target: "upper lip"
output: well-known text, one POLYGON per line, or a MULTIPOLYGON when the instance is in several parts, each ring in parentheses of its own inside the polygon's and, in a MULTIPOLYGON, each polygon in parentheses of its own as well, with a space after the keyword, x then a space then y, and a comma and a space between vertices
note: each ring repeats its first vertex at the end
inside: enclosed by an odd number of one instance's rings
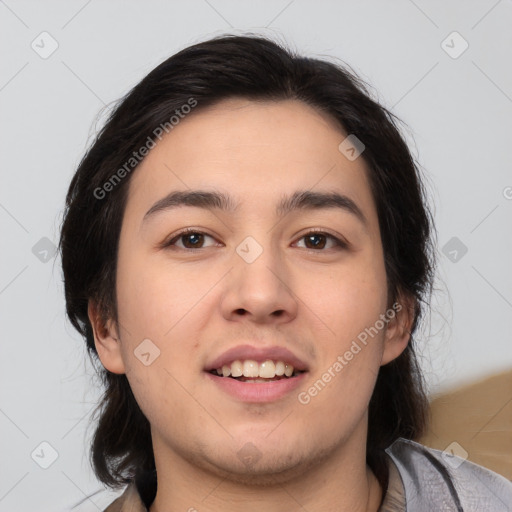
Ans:
POLYGON ((306 363, 288 349, 280 346, 260 347, 256 347, 249 345, 240 345, 227 350, 207 364, 205 368, 206 371, 215 370, 225 365, 229 365, 236 360, 253 360, 260 363, 267 360, 280 361, 290 364, 297 370, 305 372, 308 368, 306 363))

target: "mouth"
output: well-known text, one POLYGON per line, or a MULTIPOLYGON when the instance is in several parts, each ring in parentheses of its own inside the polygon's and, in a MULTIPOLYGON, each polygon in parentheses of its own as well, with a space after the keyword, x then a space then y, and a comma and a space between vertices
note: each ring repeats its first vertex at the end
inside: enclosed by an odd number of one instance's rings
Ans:
POLYGON ((222 393, 227 395, 239 402, 250 403, 264 403, 275 402, 287 397, 303 383, 308 371, 296 368, 290 363, 280 360, 267 359, 261 362, 251 359, 238 359, 214 369, 205 371, 206 376, 222 393))
POLYGON ((233 362, 223 365, 218 368, 210 370, 209 373, 218 377, 233 379, 239 382, 254 383, 266 383, 295 378, 306 371, 295 368, 291 363, 280 360, 274 360, 268 359, 260 363, 255 360, 248 359, 246 360, 234 360, 233 362))
POLYGON ((308 365, 289 350, 283 347, 256 347, 249 345, 242 345, 231 349, 214 359, 204 368, 205 375, 212 384, 219 390, 237 401, 254 403, 273 402, 286 398, 304 382, 309 370, 308 365))

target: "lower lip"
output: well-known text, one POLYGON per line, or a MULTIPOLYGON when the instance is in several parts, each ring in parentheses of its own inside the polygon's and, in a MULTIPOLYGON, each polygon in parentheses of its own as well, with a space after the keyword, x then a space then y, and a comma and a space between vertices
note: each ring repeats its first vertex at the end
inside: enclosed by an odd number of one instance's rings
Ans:
POLYGON ((239 381, 235 379, 227 377, 222 377, 206 372, 206 376, 216 385, 220 387, 224 392, 241 401, 246 402, 270 402, 278 400, 286 396, 299 387, 306 376, 306 372, 301 373, 294 377, 269 382, 251 383, 239 381))

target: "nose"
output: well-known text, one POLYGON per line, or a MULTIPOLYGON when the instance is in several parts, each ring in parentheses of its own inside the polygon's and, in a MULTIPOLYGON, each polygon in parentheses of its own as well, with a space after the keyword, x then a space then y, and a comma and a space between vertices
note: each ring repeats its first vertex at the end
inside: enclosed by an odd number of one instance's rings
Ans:
POLYGON ((276 251, 265 249, 255 261, 249 262, 245 260, 237 253, 233 254, 234 267, 227 277, 226 290, 222 300, 222 313, 225 318, 232 321, 243 319, 260 324, 277 324, 289 322, 296 317, 298 308, 298 300, 293 290, 290 273, 276 251))

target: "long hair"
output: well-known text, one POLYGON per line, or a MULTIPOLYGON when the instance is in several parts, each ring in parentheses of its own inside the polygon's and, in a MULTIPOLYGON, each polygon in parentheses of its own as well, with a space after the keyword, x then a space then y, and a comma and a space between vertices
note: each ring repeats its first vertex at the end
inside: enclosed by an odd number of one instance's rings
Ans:
MULTIPOLYGON (((344 65, 302 56, 264 37, 227 35, 190 46, 169 58, 155 68, 119 102, 81 161, 68 190, 59 246, 62 258, 67 316, 84 338, 91 358, 98 359, 87 311, 90 298, 98 304, 103 318, 117 321, 116 288, 116 268, 118 245, 130 178, 137 165, 125 166, 133 154, 153 137, 157 127, 168 126, 172 116, 192 99, 197 105, 192 113, 230 97, 276 101, 290 99, 300 100, 336 120, 348 134, 353 134, 366 145, 362 156, 369 170, 368 177, 377 210, 384 255, 390 304, 402 293, 414 299, 414 321, 408 346, 398 358, 380 369, 369 407, 367 462, 383 486, 387 485, 386 447, 399 437, 418 439, 426 427, 428 404, 423 381, 415 352, 414 334, 431 294, 434 272, 433 225, 420 170, 399 131, 397 118, 372 98, 367 85, 344 65), (104 193, 106 181, 110 183, 108 194, 104 193), (113 182, 115 173, 123 178, 113 182)), ((92 444, 91 461, 97 477, 112 489, 129 482, 140 473, 155 469, 149 423, 136 402, 125 375, 110 373, 100 364, 98 368, 106 391, 98 407, 99 417, 92 444)))

